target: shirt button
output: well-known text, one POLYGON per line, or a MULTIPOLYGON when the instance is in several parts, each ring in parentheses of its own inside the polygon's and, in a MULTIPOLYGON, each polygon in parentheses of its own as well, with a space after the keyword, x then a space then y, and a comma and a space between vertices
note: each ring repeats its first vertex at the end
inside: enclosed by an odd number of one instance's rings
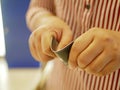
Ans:
POLYGON ((85 8, 89 10, 90 8, 90 4, 86 4, 85 7, 85 8))

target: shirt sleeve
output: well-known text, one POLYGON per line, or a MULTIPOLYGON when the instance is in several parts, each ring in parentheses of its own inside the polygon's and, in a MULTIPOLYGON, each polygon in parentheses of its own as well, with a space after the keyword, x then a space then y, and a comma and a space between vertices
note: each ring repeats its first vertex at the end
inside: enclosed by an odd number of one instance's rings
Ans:
POLYGON ((40 15, 49 14, 53 14, 54 16, 55 13, 54 0, 31 0, 29 4, 28 9, 26 13, 26 22, 28 26, 29 27, 30 27, 31 21, 33 17, 37 14, 38 14, 39 11, 39 17, 40 15))

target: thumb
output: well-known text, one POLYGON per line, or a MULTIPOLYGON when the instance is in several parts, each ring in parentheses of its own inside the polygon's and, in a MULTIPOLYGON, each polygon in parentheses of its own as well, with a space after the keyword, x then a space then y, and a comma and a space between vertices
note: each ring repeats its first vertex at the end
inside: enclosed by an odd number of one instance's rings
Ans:
POLYGON ((72 41, 73 37, 72 32, 69 30, 64 30, 61 35, 61 38, 58 45, 57 50, 59 50, 66 46, 67 45, 72 41))
POLYGON ((42 36, 41 41, 42 45, 42 49, 43 53, 49 56, 54 57, 55 57, 55 55, 51 50, 50 46, 51 46, 52 37, 56 37, 56 34, 53 32, 47 32, 49 31, 45 32, 42 36))

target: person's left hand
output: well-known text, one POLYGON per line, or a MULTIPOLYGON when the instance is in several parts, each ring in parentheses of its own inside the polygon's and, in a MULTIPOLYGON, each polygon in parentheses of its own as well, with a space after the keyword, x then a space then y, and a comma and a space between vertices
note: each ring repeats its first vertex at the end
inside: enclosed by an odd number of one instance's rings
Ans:
POLYGON ((104 30, 100 28, 93 28, 91 29, 76 39, 73 44, 71 48, 70 54, 69 57, 69 62, 68 62, 71 68, 79 67, 80 68, 85 70, 86 72, 97 75, 105 75, 110 73, 120 68, 120 32, 108 30, 104 30))

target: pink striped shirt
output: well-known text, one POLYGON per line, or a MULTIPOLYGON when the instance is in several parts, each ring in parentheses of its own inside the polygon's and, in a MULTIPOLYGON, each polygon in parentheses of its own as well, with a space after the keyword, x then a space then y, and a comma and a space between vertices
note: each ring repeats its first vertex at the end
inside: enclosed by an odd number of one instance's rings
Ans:
MULTIPOLYGON (((30 25, 29 23, 32 16, 37 12, 41 10, 43 12, 50 12, 54 14, 66 22, 70 27, 74 35, 74 38, 76 38, 88 30, 93 27, 98 27, 111 30, 120 31, 120 4, 119 0, 32 0, 31 5, 33 7, 39 7, 38 9, 34 9, 31 14, 30 12, 27 17, 29 22, 28 21, 28 26, 30 25)), ((89 74, 84 71, 76 69, 75 70, 71 70, 64 65, 60 60, 55 60, 54 63, 54 70, 53 68, 52 73, 49 77, 49 78, 47 82, 47 90, 120 90, 120 69, 108 75, 100 77, 92 75, 89 74)))

